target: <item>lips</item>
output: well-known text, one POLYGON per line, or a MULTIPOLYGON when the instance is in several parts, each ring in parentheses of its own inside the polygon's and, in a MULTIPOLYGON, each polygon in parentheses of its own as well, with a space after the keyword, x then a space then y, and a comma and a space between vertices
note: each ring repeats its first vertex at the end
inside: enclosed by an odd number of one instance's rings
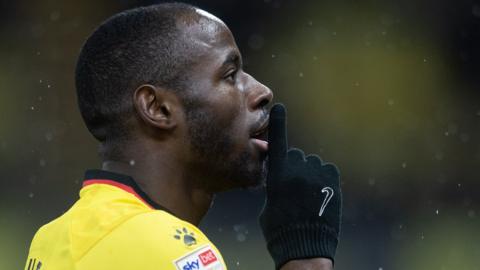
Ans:
POLYGON ((267 133, 268 129, 268 119, 262 123, 259 128, 255 129, 252 133, 250 137, 251 141, 262 151, 264 152, 268 151, 268 140, 267 142, 268 137, 267 133))

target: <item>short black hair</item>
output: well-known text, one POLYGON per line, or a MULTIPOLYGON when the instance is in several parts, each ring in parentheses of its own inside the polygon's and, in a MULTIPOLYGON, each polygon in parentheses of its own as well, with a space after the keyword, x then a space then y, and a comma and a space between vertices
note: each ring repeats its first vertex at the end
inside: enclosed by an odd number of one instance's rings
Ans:
POLYGON ((177 22, 179 17, 190 15, 195 12, 195 7, 187 4, 175 2, 136 8, 122 12, 113 16, 101 24, 88 38, 82 48, 77 61, 75 76, 75 80, 79 109, 88 129, 96 139, 102 142, 128 134, 127 118, 132 115, 133 108, 132 99, 133 91, 142 84, 149 84, 165 87, 169 89, 182 89, 183 76, 181 72, 188 64, 187 46, 181 35, 177 22))

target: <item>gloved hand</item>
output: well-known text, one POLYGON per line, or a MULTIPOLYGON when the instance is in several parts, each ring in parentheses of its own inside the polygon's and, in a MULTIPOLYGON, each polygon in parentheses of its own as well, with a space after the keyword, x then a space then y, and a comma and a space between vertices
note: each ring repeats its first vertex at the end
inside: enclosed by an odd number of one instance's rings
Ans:
POLYGON ((267 243, 267 247, 275 263, 277 269, 290 260, 324 257, 333 260, 335 255, 340 229, 342 198, 339 182, 339 171, 333 163, 325 163, 316 155, 306 156, 300 149, 291 149, 287 151, 288 146, 286 132, 286 116, 285 107, 281 104, 276 104, 271 108, 268 136, 269 147, 268 152, 268 171, 266 187, 266 201, 260 216, 260 224, 267 243))

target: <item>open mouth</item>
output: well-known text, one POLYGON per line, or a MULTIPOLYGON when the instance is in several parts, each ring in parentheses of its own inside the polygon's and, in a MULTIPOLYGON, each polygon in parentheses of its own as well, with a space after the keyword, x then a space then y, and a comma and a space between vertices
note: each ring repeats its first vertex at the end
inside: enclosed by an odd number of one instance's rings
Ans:
POLYGON ((268 120, 267 120, 257 129, 252 133, 250 137, 253 143, 262 151, 266 152, 268 149, 268 120))

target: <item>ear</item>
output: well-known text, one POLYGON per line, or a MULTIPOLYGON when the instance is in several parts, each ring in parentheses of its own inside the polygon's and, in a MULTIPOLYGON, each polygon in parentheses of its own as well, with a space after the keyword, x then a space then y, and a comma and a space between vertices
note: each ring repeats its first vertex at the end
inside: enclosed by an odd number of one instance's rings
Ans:
POLYGON ((172 130, 178 125, 178 117, 177 115, 180 110, 180 104, 177 97, 174 93, 163 88, 146 84, 140 86, 135 90, 133 99, 135 108, 139 116, 144 122, 153 127, 164 130, 172 130))

